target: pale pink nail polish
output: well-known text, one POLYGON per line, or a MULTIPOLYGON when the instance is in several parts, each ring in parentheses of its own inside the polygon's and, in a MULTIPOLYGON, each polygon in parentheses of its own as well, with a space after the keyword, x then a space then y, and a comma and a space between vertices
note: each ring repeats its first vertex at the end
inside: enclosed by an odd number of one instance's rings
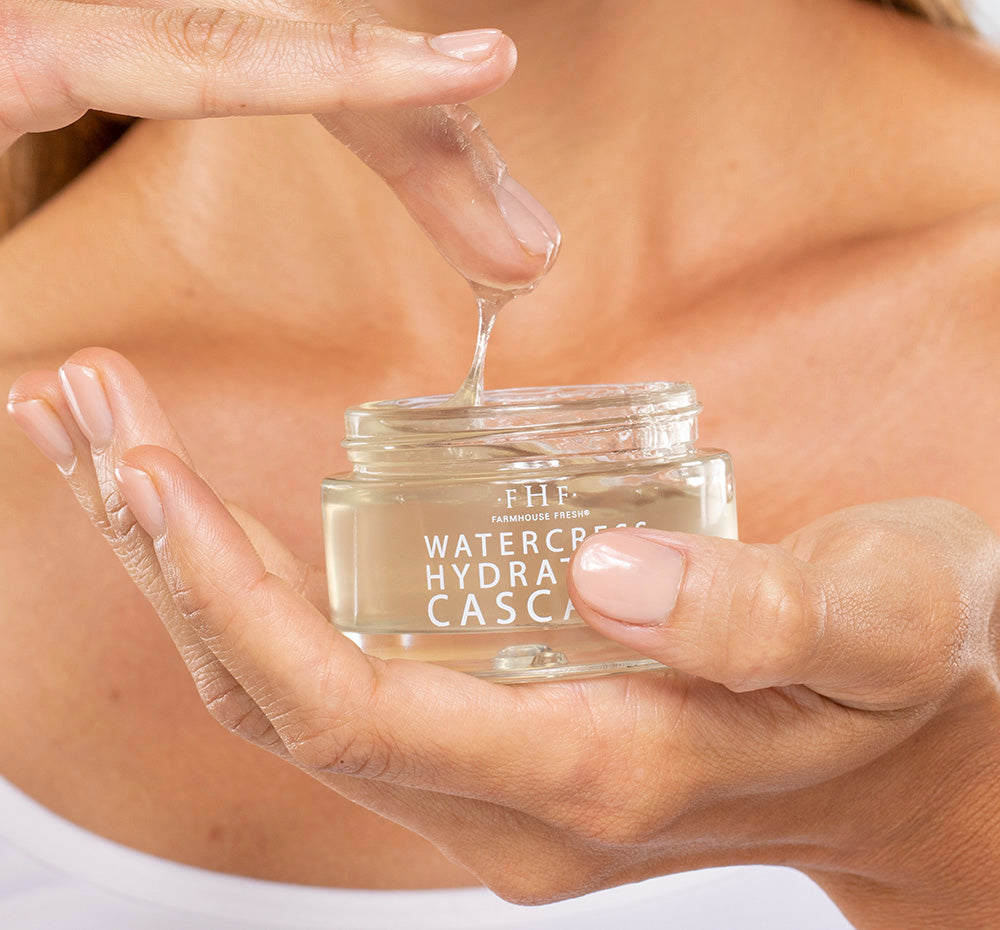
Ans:
POLYGON ((428 38, 428 44, 433 50, 449 57, 472 63, 486 60, 493 52, 499 43, 503 35, 502 31, 497 29, 478 29, 442 34, 428 38))
POLYGON ((59 378, 69 405, 81 429, 90 441, 93 448, 100 450, 111 443, 114 433, 114 421, 99 374, 95 369, 69 363, 62 366, 59 371, 59 378))
POLYGON ((11 417, 38 449, 65 473, 71 472, 76 462, 76 455, 72 440, 56 413, 48 403, 41 399, 30 399, 22 401, 9 403, 7 409, 11 417))
POLYGON ((546 255, 558 246, 560 234, 553 216, 522 186, 507 174, 497 189, 496 196, 498 207, 509 229, 529 254, 546 255))
POLYGON ((166 524, 161 500, 153 481, 147 473, 139 469, 120 463, 115 470, 115 477, 129 507, 137 521, 148 534, 154 538, 159 536, 164 532, 166 524))
POLYGON ((677 551, 643 537, 622 533, 608 533, 596 535, 583 543, 577 556, 573 577, 577 595, 585 604, 604 616, 634 624, 656 624, 662 622, 668 617, 676 602, 684 570, 684 559, 677 551))

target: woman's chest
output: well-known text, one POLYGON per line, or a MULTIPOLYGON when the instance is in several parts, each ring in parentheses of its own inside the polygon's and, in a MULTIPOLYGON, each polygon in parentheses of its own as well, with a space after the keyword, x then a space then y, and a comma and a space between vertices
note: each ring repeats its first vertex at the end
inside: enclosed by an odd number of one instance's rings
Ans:
MULTIPOLYGON (((994 376, 989 359, 909 345, 897 353, 873 342, 852 354, 843 344, 758 365, 736 364, 717 358, 679 370, 670 360, 672 348, 665 341, 657 362, 594 359, 593 381, 622 383, 649 378, 692 380, 703 404, 700 445, 729 450, 735 462, 742 537, 752 541, 775 541, 825 513, 856 504, 897 497, 936 496, 960 502, 1000 528, 1000 496, 994 492, 994 464, 1000 452, 1000 376, 994 376)), ((164 400, 195 460, 221 493, 258 516, 301 556, 321 562, 320 487, 323 477, 349 469, 342 443, 344 409, 362 400, 421 393, 429 387, 416 376, 411 389, 397 371, 384 375, 374 359, 367 374, 351 378, 331 378, 320 362, 249 381, 216 381, 216 401, 168 387, 164 400)))

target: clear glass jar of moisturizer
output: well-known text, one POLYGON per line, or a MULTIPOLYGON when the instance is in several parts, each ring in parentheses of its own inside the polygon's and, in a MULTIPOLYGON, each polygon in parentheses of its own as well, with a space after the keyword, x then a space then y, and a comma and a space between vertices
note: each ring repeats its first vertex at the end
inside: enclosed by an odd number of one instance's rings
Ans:
POLYGON ((384 658, 403 657, 433 662, 498 682, 599 675, 655 667, 657 663, 596 634, 577 616, 566 590, 566 571, 573 552, 585 538, 605 528, 637 526, 736 537, 736 509, 731 459, 724 451, 695 449, 699 405, 691 385, 676 382, 488 391, 480 407, 449 406, 443 396, 363 404, 347 411, 345 442, 354 472, 323 481, 323 508, 327 566, 333 623, 368 653, 384 658))

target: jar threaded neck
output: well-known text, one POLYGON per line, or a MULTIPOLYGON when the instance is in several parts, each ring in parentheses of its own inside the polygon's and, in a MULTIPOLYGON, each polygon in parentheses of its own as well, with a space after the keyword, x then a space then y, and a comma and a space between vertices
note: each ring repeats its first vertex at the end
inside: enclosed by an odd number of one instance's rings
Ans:
POLYGON ((512 389, 487 392, 482 405, 471 407, 444 406, 447 396, 371 402, 349 409, 346 414, 346 437, 343 443, 356 474, 388 476, 398 472, 410 475, 558 467, 570 460, 581 466, 683 453, 697 437, 697 416, 701 409, 692 386, 686 383, 651 382, 627 385, 594 385, 512 389))

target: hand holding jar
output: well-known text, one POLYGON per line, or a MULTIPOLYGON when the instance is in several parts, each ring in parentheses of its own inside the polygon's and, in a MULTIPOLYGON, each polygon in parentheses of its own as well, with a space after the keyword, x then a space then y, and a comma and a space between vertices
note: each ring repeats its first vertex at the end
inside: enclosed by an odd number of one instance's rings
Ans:
POLYGON ((207 708, 224 726, 300 767, 338 792, 426 836, 506 898, 525 903, 547 901, 668 872, 729 863, 777 863, 796 866, 818 881, 858 927, 996 927, 1000 912, 993 882, 1000 857, 1000 709, 995 622, 1000 584, 1000 545, 990 527, 956 504, 924 499, 868 505, 831 514, 772 547, 644 529, 610 530, 579 547, 569 578, 577 610, 597 631, 669 666, 668 672, 502 687, 429 664, 370 659, 326 621, 322 572, 300 562, 251 517, 220 500, 188 460, 183 447, 137 372, 113 352, 86 349, 55 372, 26 374, 11 391, 13 415, 40 449, 59 465, 83 505, 159 612, 189 666, 207 708))

